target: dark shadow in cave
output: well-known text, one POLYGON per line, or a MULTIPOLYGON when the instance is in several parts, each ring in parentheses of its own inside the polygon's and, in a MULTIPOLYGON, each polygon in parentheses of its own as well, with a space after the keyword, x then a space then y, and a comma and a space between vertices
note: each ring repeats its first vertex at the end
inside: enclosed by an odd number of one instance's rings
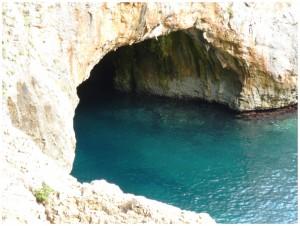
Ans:
POLYGON ((113 63, 113 60, 115 56, 115 52, 110 52, 104 56, 94 67, 91 71, 90 76, 87 80, 82 83, 77 89, 78 96, 81 102, 85 103, 90 103, 100 98, 107 97, 114 94, 115 91, 113 81, 115 74, 115 67, 113 63))
POLYGON ((188 30, 173 32, 165 36, 158 37, 158 40, 151 39, 129 46, 124 46, 117 49, 106 54, 92 70, 88 79, 80 85, 77 89, 80 100, 87 103, 121 92, 129 94, 148 95, 154 95, 164 97, 171 97, 175 99, 193 99, 199 101, 219 102, 226 105, 233 106, 241 91, 243 77, 242 68, 239 64, 233 57, 226 53, 214 48, 204 39, 201 31, 194 29, 188 29, 188 30), (234 68, 223 68, 223 63, 220 59, 230 61, 234 68))

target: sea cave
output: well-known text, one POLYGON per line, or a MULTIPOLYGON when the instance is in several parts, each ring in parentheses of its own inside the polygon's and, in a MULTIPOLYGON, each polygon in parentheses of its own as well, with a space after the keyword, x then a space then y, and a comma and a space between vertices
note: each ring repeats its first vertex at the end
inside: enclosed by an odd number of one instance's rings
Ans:
POLYGON ((297 219, 297 117, 295 112, 268 116, 263 115, 255 118, 241 116, 236 104, 240 96, 244 79, 242 66, 237 60, 215 48, 205 41, 201 32, 194 29, 189 29, 168 34, 157 39, 152 39, 128 46, 123 46, 105 55, 90 73, 90 77, 77 88, 80 101, 75 113, 74 122, 77 143, 72 175, 82 182, 88 182, 98 179, 104 179, 119 186, 125 192, 157 200, 185 209, 198 212, 208 212, 218 223, 295 223, 297 219))
POLYGON ((266 223, 298 223, 297 105, 298 101, 298 13, 295 1, 261 3, 236 1, 208 2, 104 2, 100 1, 60 2, 33 2, 3 1, 2 6, 2 25, 1 124, 1 180, 0 223, 53 224, 79 223, 90 224, 134 224, 138 223, 165 224, 266 223))

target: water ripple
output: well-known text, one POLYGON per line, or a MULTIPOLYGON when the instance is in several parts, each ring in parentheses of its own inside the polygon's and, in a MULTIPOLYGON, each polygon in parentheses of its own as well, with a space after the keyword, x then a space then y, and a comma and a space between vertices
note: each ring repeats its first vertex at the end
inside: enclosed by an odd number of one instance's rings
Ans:
POLYGON ((298 194, 297 183, 297 116, 292 114, 286 117, 251 120, 244 120, 218 106, 200 103, 188 103, 150 98, 131 99, 125 96, 99 101, 97 106, 79 104, 74 121, 77 140, 76 157, 72 173, 81 181, 89 181, 102 178, 117 184, 126 192, 133 193, 155 199, 186 209, 201 212, 207 212, 220 223, 297 223, 298 194))

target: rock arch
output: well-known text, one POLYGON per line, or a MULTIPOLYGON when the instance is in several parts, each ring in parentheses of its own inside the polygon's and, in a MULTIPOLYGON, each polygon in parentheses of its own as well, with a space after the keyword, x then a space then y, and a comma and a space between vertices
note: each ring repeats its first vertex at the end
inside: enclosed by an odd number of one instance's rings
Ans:
POLYGON ((3 19, 4 25, 3 34, 5 47, 3 57, 5 70, 5 74, 3 86, 6 91, 3 96, 5 114, 15 127, 19 128, 35 142, 43 152, 57 160, 70 171, 74 157, 75 141, 72 119, 78 100, 76 93, 76 87, 87 79, 92 68, 105 54, 122 46, 140 42, 147 39, 160 37, 174 31, 194 28, 203 32, 203 39, 218 51, 217 58, 221 66, 233 70, 243 78, 240 97, 230 106, 238 110, 253 110, 275 108, 287 106, 297 102, 296 82, 297 78, 297 43, 295 11, 290 3, 263 4, 225 3, 178 3, 174 4, 154 3, 48 3, 43 5, 35 3, 6 3, 2 4, 5 12, 3 19), (22 108, 29 108, 34 105, 35 113, 33 118, 28 118, 37 128, 35 132, 26 127, 24 120, 18 121, 18 117, 24 112, 22 108), (18 106, 17 98, 19 83, 27 89, 26 95, 30 97, 30 102, 18 106))

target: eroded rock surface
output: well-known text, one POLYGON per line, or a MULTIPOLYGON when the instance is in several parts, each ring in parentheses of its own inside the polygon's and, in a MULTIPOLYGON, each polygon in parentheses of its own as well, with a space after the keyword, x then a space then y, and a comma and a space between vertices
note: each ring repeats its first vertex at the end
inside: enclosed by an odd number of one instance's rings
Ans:
MULTIPOLYGON (((233 46, 242 52, 231 54, 227 49, 231 47, 215 47, 206 40, 202 31, 194 28, 184 30, 175 32, 158 38, 158 40, 153 39, 130 46, 123 47, 113 55, 114 62, 116 70, 116 75, 114 79, 115 87, 121 91, 151 94, 180 98, 195 98, 224 104, 235 110, 240 111, 271 109, 279 107, 287 106, 296 102, 296 88, 293 84, 294 72, 286 76, 290 80, 289 85, 277 79, 267 69, 257 65, 255 71, 252 65, 248 65, 243 55, 239 55, 244 51, 238 42, 233 46)), ((258 56, 253 56, 260 63, 261 58, 258 56)))
POLYGON ((203 100, 216 102, 225 104, 234 109, 240 110, 239 101, 241 97, 242 89, 245 78, 242 67, 235 58, 228 54, 211 46, 203 37, 203 33, 196 29, 186 29, 188 30, 174 32, 166 36, 159 37, 158 40, 153 39, 137 44, 132 47, 122 47, 119 51, 115 53, 113 60, 116 70, 116 74, 114 77, 114 82, 116 89, 127 92, 143 93, 164 96, 180 98, 197 98, 203 100), (229 64, 235 65, 233 69, 229 64))
MULTIPOLYGON (((65 188, 71 198, 55 200, 48 207, 53 210, 62 205, 63 210, 79 193, 82 185, 69 175, 74 158, 75 140, 73 125, 73 117, 78 101, 75 88, 88 78, 91 70, 105 54, 121 46, 128 45, 164 35, 174 31, 193 28, 202 32, 205 43, 217 50, 216 58, 223 70, 230 70, 237 74, 241 87, 236 98, 230 98, 229 106, 240 110, 267 109, 288 106, 297 102, 297 31, 296 8, 294 4, 288 2, 280 3, 245 3, 241 2, 231 3, 121 3, 77 3, 59 2, 55 3, 11 2, 2 2, 2 61, 3 69, 2 80, 1 127, 3 128, 1 162, 1 220, 5 222, 12 221, 27 223, 48 221, 44 205, 37 203, 31 191, 41 185, 43 181, 62 193, 65 188)), ((123 221, 117 218, 111 222, 140 222, 161 219, 159 215, 153 218, 139 213, 131 209, 123 221)), ((174 209, 173 222, 196 222, 200 215, 193 215, 193 219, 182 217, 180 211, 174 209)), ((59 213, 49 211, 48 215, 54 222, 66 222, 67 218, 59 213)), ((80 200, 74 211, 82 205, 80 200)), ((164 213, 165 207, 157 208, 164 213)), ((77 215, 65 211, 72 217, 77 215)), ((210 98, 209 91, 205 98, 210 98)), ((152 211, 150 216, 156 216, 152 211)))
POLYGON ((78 195, 71 195, 64 193, 51 197, 46 207, 46 213, 48 220, 52 223, 210 223, 208 224, 215 223, 208 214, 203 213, 199 214, 193 212, 181 210, 178 208, 155 201, 147 199, 143 197, 130 194, 124 194, 117 185, 110 184, 103 180, 99 181, 94 181, 89 184, 83 184, 79 186, 81 193, 78 195))

